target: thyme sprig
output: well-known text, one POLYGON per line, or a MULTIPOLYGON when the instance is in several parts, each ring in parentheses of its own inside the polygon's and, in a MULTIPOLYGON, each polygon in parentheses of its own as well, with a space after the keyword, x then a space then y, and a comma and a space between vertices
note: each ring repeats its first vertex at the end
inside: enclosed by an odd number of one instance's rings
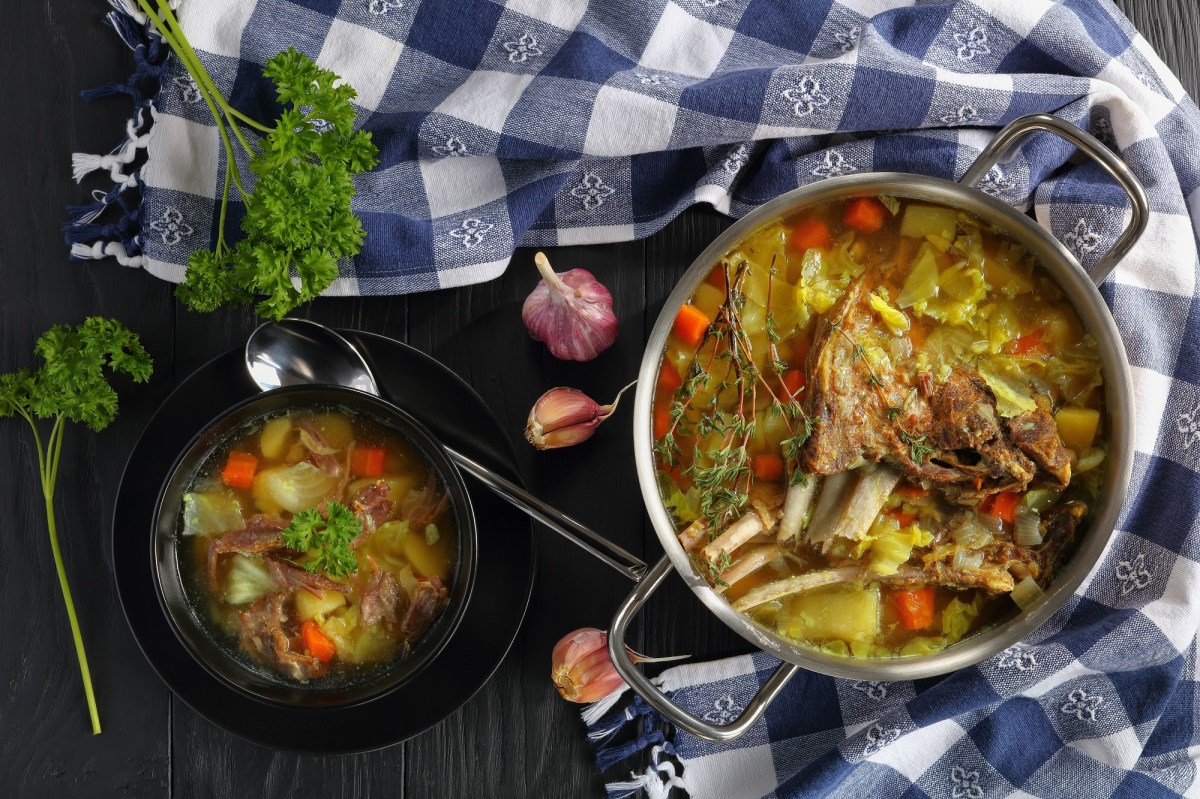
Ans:
MULTIPOLYGON (((755 364, 754 347, 742 321, 747 298, 743 285, 751 266, 744 260, 735 265, 724 262, 726 297, 695 351, 687 376, 675 393, 668 413, 670 421, 667 433, 654 445, 657 455, 669 466, 679 466, 682 453, 679 438, 690 433, 695 440, 690 463, 683 470, 701 492, 699 512, 707 520, 710 538, 715 538, 726 526, 737 518, 748 502, 753 476, 747 449, 759 424, 757 414, 759 391, 767 392, 769 413, 783 418, 788 433, 781 446, 793 483, 805 479, 797 466, 799 449, 812 433, 812 423, 790 391, 781 398, 768 378, 771 371, 781 387, 787 364, 779 355, 777 344, 781 339, 771 307, 771 280, 768 284, 765 309, 768 352, 762 368, 755 364), (735 390, 738 401, 732 411, 721 410, 719 397, 735 390), (721 441, 716 447, 702 448, 702 439, 717 433, 721 441), (713 387, 705 407, 697 407, 697 395, 713 387), (694 424, 689 424, 692 410, 696 412, 694 424), (723 371, 717 362, 724 361, 723 371)), ((772 260, 770 278, 778 275, 772 260)))

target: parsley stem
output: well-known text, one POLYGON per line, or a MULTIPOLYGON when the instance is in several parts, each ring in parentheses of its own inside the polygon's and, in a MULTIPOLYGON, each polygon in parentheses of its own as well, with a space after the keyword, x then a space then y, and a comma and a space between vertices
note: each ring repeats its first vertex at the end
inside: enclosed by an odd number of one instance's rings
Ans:
POLYGON ((216 102, 225 113, 264 133, 270 133, 273 129, 260 123, 232 107, 220 92, 184 33, 181 25, 166 0, 159 0, 158 4, 165 23, 171 27, 175 39, 186 57, 180 56, 196 79, 205 83, 216 102))
MULTIPOLYGON (((203 80, 197 80, 198 92, 208 108, 214 120, 226 153, 226 171, 231 172, 234 181, 244 197, 248 196, 242 185, 240 174, 238 173, 232 145, 229 138, 225 120, 218 110, 203 80)), ((206 75, 201 65, 198 70, 190 62, 178 40, 168 28, 165 22, 155 12, 147 0, 137 0, 138 4, 154 23, 160 35, 191 74, 198 71, 206 75)))
POLYGON ((62 445, 65 417, 59 413, 56 417, 44 451, 36 425, 30 417, 26 416, 34 433, 41 470, 41 478, 51 549, 78 660, 93 733, 100 734, 101 728, 98 710, 85 649, 58 539, 54 506, 54 491, 62 445))
POLYGON ((219 255, 225 246, 225 229, 231 177, 231 170, 226 169, 223 184, 221 203, 218 226, 218 236, 215 250, 219 255))
MULTIPOLYGON (((171 35, 170 45, 197 83, 197 89, 203 87, 211 97, 212 101, 229 117, 234 115, 234 110, 223 96, 186 37, 178 20, 165 0, 159 0, 158 5, 163 17, 154 19, 168 30, 164 37, 171 35)), ((231 119, 226 119, 229 128, 250 157, 256 154, 237 124, 231 119)), ((256 127, 269 131, 269 129, 255 123, 256 127)), ((237 114, 246 120, 250 118, 237 114)))

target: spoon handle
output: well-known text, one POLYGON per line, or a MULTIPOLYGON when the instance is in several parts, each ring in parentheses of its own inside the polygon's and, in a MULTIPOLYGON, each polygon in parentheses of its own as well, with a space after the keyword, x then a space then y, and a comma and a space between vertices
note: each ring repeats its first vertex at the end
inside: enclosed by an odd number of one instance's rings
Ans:
POLYGON ((498 495, 533 518, 571 541, 633 581, 638 582, 647 570, 647 564, 626 550, 534 496, 516 484, 497 474, 471 458, 447 446, 446 451, 452 460, 462 469, 476 478, 498 495))

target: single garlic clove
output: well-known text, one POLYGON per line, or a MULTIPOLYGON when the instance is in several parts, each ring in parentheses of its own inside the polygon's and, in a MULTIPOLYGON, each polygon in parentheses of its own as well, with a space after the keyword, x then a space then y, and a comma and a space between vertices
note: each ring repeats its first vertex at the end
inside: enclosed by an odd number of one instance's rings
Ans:
MULTIPOLYGON (((563 637, 555 646, 552 653, 552 679, 561 696, 572 702, 589 703, 603 698, 622 686, 624 682, 611 662, 607 649, 607 632, 591 627, 576 630, 563 637)), ((651 658, 640 655, 626 647, 632 662, 664 662, 685 659, 688 655, 651 658)))
POLYGON ((573 702, 588 703, 601 699, 624 684, 608 656, 605 632, 595 628, 583 628, 569 634, 559 641, 552 653, 552 679, 560 694, 566 699, 573 702))
POLYGON ((543 278, 524 302, 522 318, 532 337, 545 343, 555 357, 565 360, 589 361, 613 344, 617 336, 618 322, 612 310, 612 295, 589 271, 577 269, 555 274, 543 252, 537 252, 534 260, 543 278))
POLYGON ((623 388, 611 404, 602 406, 577 389, 562 387, 554 388, 546 392, 536 401, 529 414, 525 431, 525 438, 539 450, 570 446, 581 442, 591 437, 598 426, 614 412, 621 396, 633 383, 623 388))

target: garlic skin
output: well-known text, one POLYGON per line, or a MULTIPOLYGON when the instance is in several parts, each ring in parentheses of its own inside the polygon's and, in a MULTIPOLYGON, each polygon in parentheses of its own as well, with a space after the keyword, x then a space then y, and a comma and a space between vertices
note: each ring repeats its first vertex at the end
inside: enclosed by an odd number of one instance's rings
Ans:
MULTIPOLYGON (((600 700, 623 686, 624 682, 611 662, 607 648, 607 632, 596 628, 584 627, 567 634, 555 646, 552 653, 552 669, 551 678, 560 694, 570 702, 589 703, 600 700)), ((640 655, 626 646, 626 651, 633 662, 666 662, 686 659, 689 655, 652 658, 640 655)))
POLYGON ((590 361, 613 344, 617 337, 618 323, 612 310, 612 295, 589 271, 577 269, 555 274, 543 252, 537 252, 534 261, 543 278, 526 299, 522 309, 522 318, 532 337, 545 343, 552 354, 561 360, 590 361))
POLYGON ((553 388, 543 394, 534 404, 527 419, 525 437, 536 449, 543 450, 571 446, 590 438, 598 426, 616 410, 620 397, 634 382, 622 389, 610 405, 600 405, 581 391, 566 387, 553 388))

